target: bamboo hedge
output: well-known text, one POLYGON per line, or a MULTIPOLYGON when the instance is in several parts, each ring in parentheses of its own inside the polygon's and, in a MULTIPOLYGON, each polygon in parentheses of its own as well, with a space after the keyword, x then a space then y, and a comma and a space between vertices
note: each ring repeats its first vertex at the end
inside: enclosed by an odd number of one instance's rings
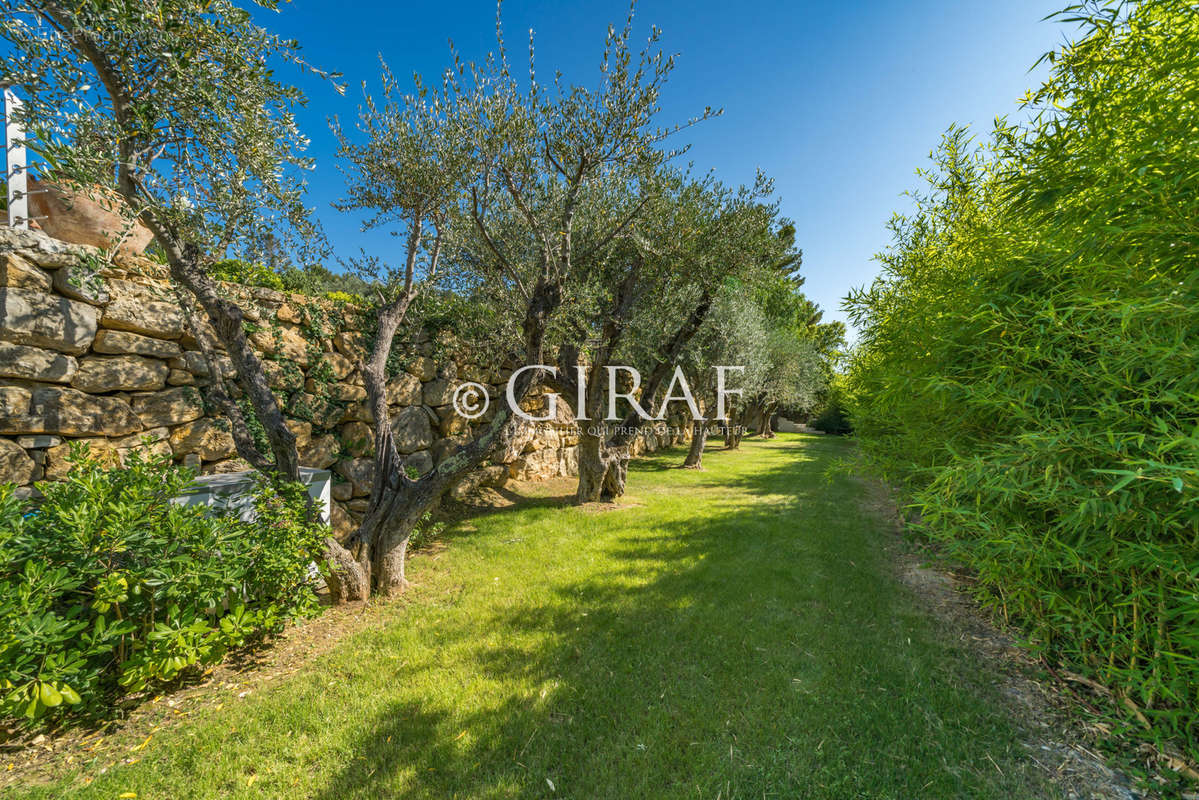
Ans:
POLYGON ((868 459, 912 499, 922 531, 977 574, 982 595, 1022 628, 1046 658, 1109 688, 1131 725, 1149 728, 1164 747, 1180 747, 1193 763, 1199 755, 1199 10, 1191 2, 1152 1, 1072 7, 1060 16, 1081 26, 1077 40, 1047 55, 1051 76, 1023 100, 1020 123, 1002 120, 982 144, 958 127, 946 134, 912 213, 892 219, 893 243, 881 256, 883 275, 847 301, 861 335, 848 375, 852 422, 868 459))

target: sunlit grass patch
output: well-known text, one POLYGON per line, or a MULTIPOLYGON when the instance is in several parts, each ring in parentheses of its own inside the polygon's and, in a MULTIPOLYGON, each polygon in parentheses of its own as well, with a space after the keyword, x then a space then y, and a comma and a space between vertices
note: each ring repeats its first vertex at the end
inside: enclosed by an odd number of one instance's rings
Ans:
POLYGON ((882 522, 861 507, 862 487, 848 475, 827 482, 824 469, 848 447, 840 440, 784 435, 770 442, 745 441, 740 452, 710 451, 701 471, 675 469, 682 452, 662 453, 634 463, 629 488, 639 506, 604 515, 542 501, 547 496, 459 523, 447 533, 447 548, 415 555, 409 571, 417 586, 400 601, 375 610, 384 623, 334 643, 302 672, 156 736, 135 763, 99 772, 102 762, 65 768, 58 784, 13 792, 16 797, 112 797, 129 790, 141 797, 480 798, 530 797, 643 798, 1043 797, 1046 790, 1030 785, 1017 735, 996 692, 963 645, 941 634, 894 575, 882 522))

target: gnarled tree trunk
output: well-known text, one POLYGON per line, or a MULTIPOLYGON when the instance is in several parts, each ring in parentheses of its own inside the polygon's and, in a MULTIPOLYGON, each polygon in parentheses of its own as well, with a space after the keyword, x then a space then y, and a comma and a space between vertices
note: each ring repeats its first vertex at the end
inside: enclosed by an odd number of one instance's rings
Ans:
POLYGON ((732 411, 728 418, 726 427, 724 440, 726 449, 730 450, 734 450, 738 449, 745 430, 745 421, 746 413, 745 409, 740 409, 732 411))
MULTIPOLYGON (((244 312, 236 303, 221 294, 217 285, 200 265, 198 248, 187 243, 148 209, 139 215, 165 252, 171 277, 194 298, 205 313, 218 340, 234 364, 237 383, 251 403, 255 416, 264 428, 271 451, 269 455, 260 452, 254 443, 241 410, 229 397, 220 378, 215 353, 191 314, 191 303, 184 296, 181 303, 213 376, 212 399, 230 420, 237 451, 247 462, 260 471, 272 472, 289 481, 299 481, 299 458, 294 435, 288 427, 277 399, 270 387, 263 364, 252 348, 244 329, 244 312)), ((331 535, 325 539, 324 559, 333 566, 327 581, 335 601, 365 599, 369 594, 369 580, 356 569, 354 556, 331 535)), ((137 197, 130 185, 121 193, 131 200, 137 197)), ((320 512, 310 501, 309 514, 314 521, 320 512)))
MULTIPOLYGON (((38 8, 37 13, 66 35, 76 52, 92 65, 111 102, 116 126, 116 189, 130 209, 136 209, 137 219, 151 232, 165 254, 172 278, 193 296, 206 313, 217 336, 236 368, 237 383, 251 402, 255 415, 265 429, 271 453, 262 453, 249 435, 244 416, 222 388, 216 402, 229 413, 239 454, 258 469, 274 472, 286 480, 297 481, 299 476, 299 460, 294 434, 288 429, 278 403, 269 386, 262 363, 251 348, 244 330, 244 314, 238 305, 224 297, 200 263, 200 249, 193 237, 159 209, 152 194, 139 183, 137 163, 150 149, 138 152, 148 141, 135 133, 145 127, 136 121, 138 93, 112 61, 93 33, 80 24, 81 18, 63 3, 47 3, 38 8)), ((327 558, 334 563, 348 563, 351 557, 330 535, 327 540, 327 558)), ((315 504, 309 503, 309 516, 315 516, 315 504)), ((212 362, 212 352, 205 352, 205 358, 212 362)))
POLYGON ((709 420, 705 418, 695 418, 692 423, 692 439, 688 454, 683 463, 684 468, 702 469, 702 459, 707 437, 709 420))
MULTIPOLYGON (((614 500, 624 494, 626 487, 630 443, 649 423, 631 408, 624 419, 616 424, 611 435, 605 424, 580 421, 579 479, 575 500, 579 503, 614 500)), ((659 389, 668 375, 672 373, 675 361, 707 317, 713 301, 711 292, 705 292, 664 349, 642 389, 641 400, 652 405, 659 389)), ((591 379, 588 384, 585 406, 589 419, 596 420, 602 415, 601 393, 598 378, 611 353, 616 352, 623 324, 623 314, 628 310, 629 288, 632 281, 629 277, 618 296, 616 312, 605 327, 604 344, 597 352, 596 360, 590 367, 591 379)), ((558 380, 563 387, 576 393, 578 386, 566 376, 578 361, 578 350, 574 347, 564 347, 560 353, 560 362, 564 368, 558 380)))
MULTIPOLYGON (((346 565, 350 576, 345 582, 351 590, 364 592, 359 598, 350 591, 343 595, 343 599, 364 599, 374 594, 386 596, 400 592, 408 586, 405 571, 406 551, 412 535, 426 513, 434 509, 442 496, 455 482, 480 463, 496 448, 505 446, 515 434, 519 420, 505 408, 501 408, 479 436, 444 459, 433 471, 422 477, 413 479, 404 474, 397 455, 378 461, 370 505, 362 522, 346 545, 355 554, 352 564, 346 565)), ((379 428, 387 451, 394 453, 389 426, 379 428)))
POLYGON ((613 447, 608 442, 607 427, 601 423, 581 424, 578 448, 579 478, 576 494, 576 503, 609 502, 624 494, 629 456, 625 447, 613 447))
POLYGON ((763 395, 754 400, 746 409, 744 423, 747 428, 752 428, 755 434, 765 438, 770 438, 774 435, 771 430, 771 421, 776 405, 763 395))
POLYGON ((326 556, 332 567, 330 573, 326 578, 333 602, 359 601, 367 599, 370 595, 370 575, 361 568, 354 553, 348 550, 330 537, 326 543, 327 549, 326 556))
POLYGON ((398 485, 382 480, 375 481, 380 487, 377 505, 373 503, 360 529, 360 539, 364 546, 359 555, 359 563, 369 569, 373 593, 386 596, 403 591, 409 584, 405 576, 405 563, 408 544, 422 517, 436 505, 441 495, 443 482, 430 475, 430 480, 407 481, 398 485))
MULTIPOLYGON (((471 441, 459 447, 426 475, 416 478, 407 477, 394 443, 386 392, 386 366, 396 332, 417 292, 412 275, 422 225, 418 222, 411 228, 404 291, 379 311, 379 325, 369 359, 363 364, 362 371, 375 427, 375 473, 368 510, 349 542, 356 555, 351 586, 365 586, 368 592, 388 595, 401 591, 409 584, 405 577, 405 556, 411 536, 425 514, 433 509, 447 490, 498 447, 505 446, 515 434, 520 420, 506 404, 499 404, 494 416, 471 441)), ((540 364, 544 334, 550 315, 561 301, 561 287, 545 281, 539 283, 530 301, 525 324, 526 340, 525 363, 540 364)), ((521 372, 511 387, 513 399, 519 405, 535 383, 532 371, 521 372)), ((434 243, 432 261, 435 266, 440 247, 440 238, 434 243)))
POLYGON ((760 423, 762 407, 760 401, 755 400, 746 406, 742 414, 742 422, 745 434, 751 436, 761 432, 761 425, 760 423))
POLYGON ((600 499, 606 501, 613 501, 624 495, 626 490, 628 466, 630 458, 627 448, 621 447, 610 448, 615 451, 610 460, 609 465, 604 477, 603 485, 600 499))
POLYGON ((774 438, 775 434, 772 428, 773 417, 778 404, 772 403, 767 403, 763 409, 762 414, 762 420, 760 429, 763 439, 769 439, 774 438))

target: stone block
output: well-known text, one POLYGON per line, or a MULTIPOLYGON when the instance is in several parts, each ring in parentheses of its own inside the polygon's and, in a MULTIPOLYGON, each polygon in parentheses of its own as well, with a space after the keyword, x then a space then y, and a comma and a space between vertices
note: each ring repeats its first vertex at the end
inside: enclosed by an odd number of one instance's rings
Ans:
MULTIPOLYGON (((66 478, 75 465, 68 460, 71 443, 64 443, 46 451, 45 471, 44 476, 46 480, 57 481, 66 478)), ((106 438, 82 438, 74 441, 86 445, 88 449, 88 455, 105 467, 121 467, 121 459, 118 451, 106 438)))
POLYGON ((132 332, 155 338, 170 340, 178 340, 184 334, 185 322, 182 312, 177 306, 154 298, 148 291, 117 295, 104 309, 99 324, 105 328, 132 332))
POLYGON ((354 362, 360 362, 366 357, 370 344, 367 336, 361 332, 353 331, 340 331, 333 338, 333 344, 337 352, 349 358, 354 362))
POLYGON ((199 391, 191 387, 177 387, 150 394, 133 395, 131 404, 133 410, 146 428, 156 428, 160 426, 175 426, 198 419, 204 415, 203 401, 199 391))
POLYGON ((373 483, 375 466, 373 458, 358 458, 339 461, 334 468, 336 472, 352 484, 354 496, 364 496, 369 494, 373 483))
POLYGON ((307 446, 299 449, 300 463, 305 466, 321 469, 327 468, 335 463, 340 453, 341 447, 336 437, 331 434, 326 434, 319 437, 313 438, 307 446))
POLYGON ((423 404, 432 407, 444 406, 450 403, 456 386, 451 380, 444 378, 439 378, 423 384, 423 404))
POLYGON ((407 372, 403 372, 388 382, 386 388, 388 404, 407 406, 422 404, 422 388, 420 380, 415 376, 407 372))
POLYGON ((392 417, 391 425, 396 448, 399 453, 406 454, 430 448, 434 441, 433 431, 428 414, 419 406, 408 406, 392 417))
POLYGON ((162 340, 126 331, 102 329, 97 332, 92 348, 96 353, 119 355, 137 355, 162 359, 176 358, 182 356, 182 350, 177 342, 162 340))
MULTIPOLYGON (((129 450, 141 447, 147 443, 154 444, 165 442, 169 439, 169 430, 165 427, 158 427, 121 437, 112 438, 108 441, 119 450, 129 450)), ((171 452, 168 445, 167 452, 171 452)))
POLYGON ((250 336, 251 343, 261 354, 277 356, 283 361, 293 363, 302 367, 307 366, 309 359, 308 344, 298 329, 292 325, 283 324, 277 328, 269 328, 257 331, 250 336))
POLYGON ((0 484, 7 483, 23 486, 32 482, 38 469, 37 463, 26 453, 25 449, 15 442, 7 439, 0 439, 0 484))
POLYGON ((301 420, 290 419, 285 421, 285 425, 292 433, 295 436, 297 449, 306 448, 311 442, 313 425, 309 422, 301 420))
POLYGON ((407 469, 415 470, 418 476, 422 476, 430 472, 436 467, 432 456, 429 450, 421 450, 410 454, 403 461, 403 466, 407 469))
POLYGON ((90 393, 103 393, 115 391, 150 391, 164 388, 169 368, 164 361, 133 355, 120 356, 90 356, 80 359, 78 369, 71 380, 71 386, 90 393))
MULTIPOLYGON (((171 368, 176 369, 186 370, 197 376, 208 377, 210 373, 208 363, 203 354, 197 351, 185 351, 175 358, 170 359, 168 363, 171 368)), ((219 366, 222 378, 230 378, 236 375, 236 369, 231 359, 225 355, 217 355, 216 360, 219 366)))
POLYGON ((323 353, 322 360, 329 367, 335 380, 342 381, 354 370, 354 363, 348 358, 340 353, 335 352, 323 353))
POLYGON ((371 455, 374 451, 374 432, 372 426, 359 421, 352 421, 342 425, 339 431, 341 441, 347 452, 356 457, 371 455))
POLYGON ((74 375, 78 365, 74 357, 51 350, 6 342, 0 342, 0 377, 15 378, 57 383, 68 383, 74 375))
POLYGON ((334 536, 340 542, 345 542, 357 528, 357 526, 346 510, 342 502, 335 501, 331 504, 330 513, 330 521, 334 536))
POLYGON ((55 434, 67 436, 117 436, 136 432, 143 427, 127 402, 116 397, 90 395, 67 387, 40 386, 31 390, 15 387, 0 387, 0 433, 21 434, 55 434))
POLYGON ((171 386, 191 386, 196 384, 196 380, 192 373, 185 370, 171 368, 167 377, 167 384, 171 386))
POLYGON ((17 437, 16 441, 18 445, 27 450, 43 449, 53 447, 62 443, 62 438, 58 436, 46 435, 34 435, 30 436, 23 436, 17 437))
POLYGON ((413 360, 407 367, 407 372, 411 374, 419 380, 423 382, 433 380, 436 376, 436 369, 435 364, 432 359, 426 356, 420 356, 413 360))
POLYGON ((170 440, 172 451, 176 457, 183 455, 196 454, 204 461, 215 461, 231 457, 236 451, 232 435, 224 427, 228 424, 222 425, 211 419, 202 418, 182 425, 171 431, 170 440))
POLYGON ((46 293, 51 292, 52 282, 51 276, 32 263, 16 253, 0 253, 0 286, 30 290, 35 292, 46 293))
POLYGON ((79 262, 55 271, 52 278, 54 289, 59 293, 73 299, 93 305, 102 306, 107 304, 112 300, 104 278, 83 263, 79 262))
POLYGON ((0 288, 0 340, 50 349, 74 355, 81 354, 89 348, 96 334, 98 310, 92 306, 63 297, 22 289, 0 288))

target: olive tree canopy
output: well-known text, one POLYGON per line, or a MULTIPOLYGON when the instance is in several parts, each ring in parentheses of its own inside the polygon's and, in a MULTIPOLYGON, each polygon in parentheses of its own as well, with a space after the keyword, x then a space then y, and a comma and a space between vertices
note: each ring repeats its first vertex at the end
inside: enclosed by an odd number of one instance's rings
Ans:
MULTIPOLYGON (((600 63, 600 79, 594 87, 568 84, 560 75, 543 84, 530 66, 527 79, 511 70, 497 19, 498 51, 477 64, 456 57, 437 85, 418 79, 407 93, 384 65, 382 96, 367 96, 353 129, 334 123, 349 182, 342 209, 366 212, 365 226, 388 228, 406 244, 395 266, 368 255, 360 262, 380 288, 377 332, 363 372, 374 420, 375 480, 364 521, 349 542, 358 559, 337 574, 348 598, 397 591, 404 587, 404 555, 411 533, 422 517, 456 481, 514 435, 520 421, 506 403, 495 403, 493 417, 478 420, 460 434, 463 443, 423 475, 408 475, 395 448, 387 410, 386 371, 398 329, 407 323, 410 306, 437 281, 453 290, 468 286, 496 306, 513 338, 505 349, 509 366, 542 364, 578 287, 643 212, 659 167, 672 153, 663 149, 663 141, 683 126, 657 126, 658 101, 674 61, 660 50, 656 29, 640 52, 631 47, 632 14, 622 28, 610 27, 600 63)), ((524 370, 513 383, 511 398, 518 404, 535 384, 536 371, 524 370)))
MULTIPOLYGON (((239 409, 217 383, 211 398, 230 417, 239 453, 256 467, 271 469, 293 479, 299 473, 295 443, 245 334, 241 309, 221 292, 205 270, 206 258, 230 247, 250 253, 274 231, 291 230, 305 244, 314 240, 302 202, 305 139, 298 131, 293 112, 304 96, 277 75, 276 69, 309 69, 299 57, 297 45, 255 24, 248 10, 227 0, 0 0, 0 38, 10 46, 0 58, 0 69, 25 98, 23 121, 31 149, 42 157, 48 178, 86 192, 115 190, 124 202, 123 213, 144 223, 154 235, 174 279, 199 302, 237 369, 237 380, 267 432, 271 454, 258 450, 239 409)), ((262 0, 256 6, 275 10, 274 0, 262 0)))

